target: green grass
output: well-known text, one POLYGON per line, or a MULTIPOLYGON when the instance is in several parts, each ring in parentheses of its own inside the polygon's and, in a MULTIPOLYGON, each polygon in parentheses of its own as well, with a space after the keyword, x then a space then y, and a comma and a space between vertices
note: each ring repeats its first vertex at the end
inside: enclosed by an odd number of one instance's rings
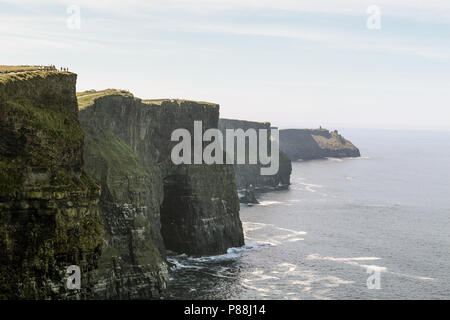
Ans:
MULTIPOLYGON (((101 91, 91 90, 82 92, 78 92, 77 95, 79 110, 82 110, 89 106, 93 105, 95 102, 95 100, 106 96, 120 96, 132 98, 135 98, 133 94, 128 91, 124 90, 116 89, 106 89, 101 91)), ((164 102, 176 103, 180 106, 183 104, 187 104, 192 103, 209 106, 215 107, 219 106, 215 103, 200 101, 194 101, 182 99, 147 99, 140 101, 146 104, 156 105, 160 105, 164 102)))
POLYGON ((319 146, 320 147, 324 149, 331 149, 335 150, 342 149, 355 149, 356 147, 349 141, 345 139, 339 135, 334 133, 331 133, 329 139, 328 137, 324 137, 320 135, 311 134, 312 138, 316 141, 319 146))
POLYGON ((0 196, 6 196, 22 190, 23 177, 20 169, 20 165, 13 162, 9 159, 5 158, 0 155, 0 196))
POLYGON ((144 103, 149 104, 160 105, 164 102, 175 102, 179 104, 180 105, 183 103, 194 103, 203 105, 214 106, 214 107, 218 106, 217 104, 209 102, 200 101, 196 101, 181 99, 170 99, 166 98, 168 99, 146 99, 141 101, 144 103))
MULTIPOLYGON (((148 176, 147 172, 140 164, 135 154, 129 145, 110 131, 101 132, 86 132, 85 137, 86 151, 89 156, 94 159, 103 159, 107 162, 107 167, 111 172, 113 174, 128 176, 148 176)), ((98 176, 100 176, 100 172, 98 172, 98 176)))
POLYGON ((34 106, 36 105, 30 98, 24 97, 6 101, 6 112, 15 114, 17 118, 22 120, 25 126, 42 131, 49 137, 57 139, 57 140, 62 139, 69 144, 77 144, 82 143, 83 137, 83 133, 79 125, 77 123, 73 123, 77 120, 67 116, 65 113, 57 111, 57 105, 53 108, 47 105, 45 109, 34 106))
POLYGON ((49 75, 52 74, 73 74, 69 72, 68 72, 53 70, 39 70, 39 72, 36 68, 36 70, 25 70, 20 72, 14 73, 15 72, 4 73, 0 72, 0 84, 5 84, 9 82, 20 81, 26 81, 31 80, 35 78, 44 78, 49 75))
POLYGON ((79 110, 82 110, 89 106, 93 105, 94 104, 96 99, 107 96, 122 96, 132 98, 134 98, 133 94, 125 90, 113 89, 107 89, 105 90, 98 91, 94 90, 91 90, 77 93, 78 102, 79 110))
POLYGON ((40 66, 27 66, 23 65, 21 66, 12 66, 0 65, 0 73, 5 72, 5 73, 14 72, 34 71, 40 70, 39 69, 40 66))

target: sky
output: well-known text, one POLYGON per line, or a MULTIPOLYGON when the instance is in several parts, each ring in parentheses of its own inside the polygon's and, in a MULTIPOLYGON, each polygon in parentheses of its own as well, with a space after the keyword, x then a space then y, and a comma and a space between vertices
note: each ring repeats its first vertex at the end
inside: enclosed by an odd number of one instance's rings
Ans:
POLYGON ((282 128, 295 127, 417 129, 450 130, 450 1, 446 0, 232 0, 127 0, 81 0, 61 1, 51 0, 0 0, 0 65, 53 65, 65 67, 78 74, 77 90, 115 88, 129 90, 139 98, 178 98, 214 102, 220 104, 221 117, 269 122, 282 128))

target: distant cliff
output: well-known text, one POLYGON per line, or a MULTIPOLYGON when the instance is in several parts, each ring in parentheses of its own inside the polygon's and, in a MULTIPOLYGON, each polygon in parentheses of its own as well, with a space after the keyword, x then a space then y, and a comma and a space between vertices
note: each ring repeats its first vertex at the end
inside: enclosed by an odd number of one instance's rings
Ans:
MULTIPOLYGON (((280 150, 280 160, 278 173, 274 175, 261 175, 260 172, 261 165, 258 158, 258 164, 238 164, 234 165, 236 174, 235 178, 238 188, 242 190, 244 189, 248 189, 250 185, 256 188, 260 188, 286 186, 290 185, 290 176, 292 169, 290 160, 285 153, 280 150)), ((271 124, 268 122, 257 122, 240 120, 224 119, 219 119, 219 127, 224 137, 224 146, 226 143, 226 129, 241 129, 245 131, 249 129, 256 129, 254 130, 265 129, 270 133, 271 124)), ((269 133, 267 144, 270 146, 269 133)), ((246 150, 249 150, 247 140, 246 145, 246 150)), ((243 202, 248 202, 245 198, 243 202)))
POLYGON ((25 73, 10 67, 11 73, 0 75, 0 299, 75 299, 91 297, 95 281, 93 271, 97 266, 103 243, 103 226, 100 219, 98 204, 100 188, 83 170, 83 143, 84 135, 78 120, 77 100, 75 91, 76 75, 66 72, 32 70, 25 73), (78 265, 82 273, 80 290, 67 290, 65 282, 67 266, 78 265))
POLYGON ((294 161, 300 159, 306 160, 323 158, 328 157, 335 157, 339 158, 346 157, 359 157, 360 153, 359 149, 355 147, 352 143, 344 138, 336 131, 329 131, 325 129, 287 129, 283 130, 280 130, 280 149, 286 153, 290 159, 294 161))
POLYGON ((207 255, 225 253, 228 248, 242 246, 244 242, 242 226, 239 217, 239 205, 234 178, 234 170, 232 165, 174 165, 170 159, 171 149, 177 142, 170 141, 172 131, 182 127, 193 133, 194 120, 202 120, 204 130, 218 127, 219 105, 179 100, 153 100, 143 101, 126 92, 114 90, 79 93, 80 121, 86 133, 85 155, 86 169, 102 187, 100 203, 102 219, 105 225, 106 243, 100 263, 100 285, 95 289, 98 298, 139 298, 158 297, 167 283, 167 268, 164 262, 165 250, 194 255, 207 255))

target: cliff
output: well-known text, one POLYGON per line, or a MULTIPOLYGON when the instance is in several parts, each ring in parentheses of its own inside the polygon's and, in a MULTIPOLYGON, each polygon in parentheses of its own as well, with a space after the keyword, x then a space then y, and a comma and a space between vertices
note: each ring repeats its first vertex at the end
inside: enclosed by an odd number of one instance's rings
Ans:
POLYGON ((95 281, 93 271, 97 266, 103 242, 103 229, 98 210, 99 187, 83 170, 83 132, 79 124, 77 102, 75 90, 76 75, 69 72, 43 71, 35 67, 17 69, 13 67, 2 67, 0 77, 0 299, 38 299, 91 298, 95 281), (81 290, 70 290, 66 289, 67 266, 76 265, 81 269, 81 290))
MULTIPOLYGON (((234 164, 235 172, 236 172, 235 177, 237 187, 242 190, 247 190, 250 185, 256 188, 272 188, 282 186, 286 186, 290 184, 290 176, 292 169, 291 162, 285 153, 280 150, 279 163, 279 170, 277 174, 271 175, 261 175, 260 170, 262 166, 258 158, 258 164, 234 164)), ((270 133, 271 124, 268 122, 265 123, 240 120, 224 119, 219 119, 219 127, 224 137, 224 146, 226 143, 226 129, 241 129, 245 131, 249 129, 256 129, 254 130, 265 129, 270 133)), ((242 202, 256 202, 254 201, 249 201, 245 198, 242 202)), ((248 138, 246 144, 246 150, 249 150, 248 145, 248 138)), ((270 145, 269 135, 267 143, 269 147, 270 145)), ((247 197, 254 198, 250 193, 247 197)), ((248 151, 245 158, 248 159, 248 151)))
POLYGON ((338 158, 347 157, 360 157, 360 151, 349 141, 344 138, 336 131, 331 132, 325 129, 287 129, 285 130, 280 130, 280 149, 287 154, 290 159, 294 161, 300 159, 306 160, 323 158, 328 157, 334 157, 338 158))
POLYGON ((102 220, 105 226, 106 242, 100 265, 99 276, 101 280, 96 289, 96 297, 113 298, 141 298, 158 297, 167 283, 167 267, 164 261, 166 250, 193 255, 208 255, 224 253, 231 247, 238 247, 244 244, 242 225, 239 216, 239 205, 234 178, 234 168, 229 165, 174 165, 170 158, 172 147, 179 142, 170 142, 171 134, 175 129, 184 128, 193 133, 194 120, 202 121, 204 130, 218 127, 219 106, 214 104, 179 100, 141 100, 126 91, 106 90, 98 92, 79 93, 80 121, 86 133, 85 157, 86 169, 102 187, 100 203, 102 220))

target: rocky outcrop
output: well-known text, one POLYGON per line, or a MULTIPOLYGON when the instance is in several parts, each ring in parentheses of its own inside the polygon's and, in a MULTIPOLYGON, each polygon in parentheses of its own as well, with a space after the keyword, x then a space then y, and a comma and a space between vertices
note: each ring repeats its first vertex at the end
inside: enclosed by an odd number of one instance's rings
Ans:
POLYGON ((100 264, 100 285, 95 289, 98 297, 141 298, 158 297, 167 280, 167 268, 164 262, 165 250, 194 255, 206 255, 224 253, 229 248, 244 245, 242 226, 239 217, 239 204, 234 179, 234 168, 229 165, 174 165, 170 158, 172 147, 178 142, 171 142, 171 134, 175 129, 184 128, 193 133, 194 120, 202 121, 204 130, 218 127, 219 105, 179 100, 152 100, 142 101, 123 91, 107 90, 102 92, 87 92, 79 95, 81 123, 86 132, 85 159, 87 171, 102 185, 101 215, 104 222, 107 240, 100 264))
POLYGON ((280 149, 287 154, 292 161, 300 159, 306 160, 323 158, 328 157, 335 157, 339 158, 346 157, 360 157, 360 151, 349 141, 344 138, 336 131, 331 132, 325 129, 287 129, 285 130, 280 130, 280 149))
MULTIPOLYGON (((253 194, 253 189, 276 188, 280 187, 283 188, 290 184, 290 176, 292 169, 290 160, 285 153, 280 150, 279 165, 279 170, 277 174, 271 175, 261 175, 260 170, 262 166, 258 159, 258 164, 234 164, 235 172, 236 172, 235 177, 236 183, 241 192, 241 202, 248 203, 253 203, 257 202, 253 194)), ((226 129, 241 129, 245 131, 249 129, 256 129, 254 130, 264 129, 270 132, 271 124, 268 122, 256 122, 240 120, 224 119, 219 119, 219 127, 224 137, 224 145, 226 145, 226 129)), ((248 152, 248 138, 246 141, 246 149, 248 152)), ((270 146, 270 141, 268 140, 268 146, 270 146)), ((248 154, 247 152, 246 158, 248 158, 248 154)))
POLYGON ((91 297, 95 281, 94 271, 97 266, 103 243, 103 229, 98 210, 99 186, 83 170, 83 132, 79 124, 77 102, 75 90, 76 75, 68 72, 42 71, 15 72, 0 75, 0 299, 78 299, 91 297), (66 289, 67 267, 77 265, 81 270, 81 289, 71 290, 66 289))

